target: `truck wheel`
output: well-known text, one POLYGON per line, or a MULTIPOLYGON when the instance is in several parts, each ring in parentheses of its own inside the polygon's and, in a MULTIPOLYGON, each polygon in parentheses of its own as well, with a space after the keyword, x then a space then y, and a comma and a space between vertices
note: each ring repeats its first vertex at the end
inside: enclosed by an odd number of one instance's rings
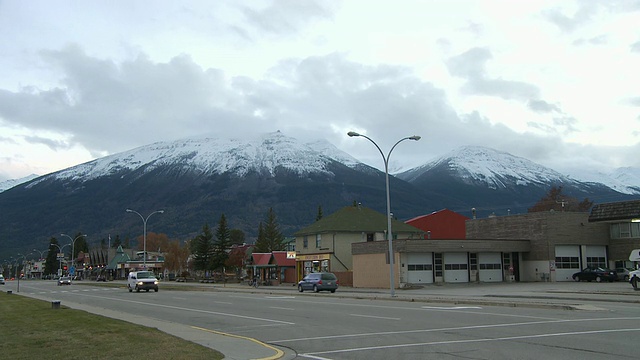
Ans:
POLYGON ((133 291, 130 287, 128 289, 130 293, 133 291))
POLYGON ((632 286, 634 290, 638 290, 638 281, 637 277, 634 276, 631 281, 632 286))

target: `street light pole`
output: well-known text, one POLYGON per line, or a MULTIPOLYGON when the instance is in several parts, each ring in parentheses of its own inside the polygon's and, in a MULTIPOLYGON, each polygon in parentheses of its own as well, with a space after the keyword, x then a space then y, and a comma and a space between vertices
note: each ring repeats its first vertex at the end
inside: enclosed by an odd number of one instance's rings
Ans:
POLYGON ((394 272, 394 258, 392 242, 392 234, 390 198, 389 177, 388 165, 390 156, 395 147, 401 142, 405 140, 412 140, 417 141, 421 139, 421 137, 416 135, 408 137, 405 137, 397 141, 390 149, 386 157, 377 143, 367 136, 356 132, 351 131, 346 134, 351 137, 364 137, 376 146, 382 157, 384 162, 385 168, 386 192, 387 222, 387 235, 388 241, 390 284, 390 296, 395 297, 394 272))
POLYGON ((78 235, 75 239, 70 236, 66 234, 59 234, 68 238, 72 241, 72 248, 71 261, 71 265, 75 270, 75 241, 79 239, 80 237, 84 237, 88 236, 86 234, 78 235))
POLYGON ((160 214, 164 213, 164 210, 157 210, 149 214, 146 218, 142 216, 139 212, 130 209, 126 209, 126 212, 134 213, 138 215, 142 219, 143 223, 143 266, 146 270, 146 259, 147 255, 146 250, 146 234, 147 222, 150 217, 154 214, 156 213, 160 213, 160 214))
MULTIPOLYGON (((60 253, 63 254, 63 258, 64 256, 62 249, 67 246, 72 245, 70 244, 66 244, 61 247, 59 245, 52 243, 50 243, 50 247, 52 245, 57 247, 58 248, 60 253)), ((62 258, 56 256, 59 260, 59 270, 61 273, 61 266, 62 258)))

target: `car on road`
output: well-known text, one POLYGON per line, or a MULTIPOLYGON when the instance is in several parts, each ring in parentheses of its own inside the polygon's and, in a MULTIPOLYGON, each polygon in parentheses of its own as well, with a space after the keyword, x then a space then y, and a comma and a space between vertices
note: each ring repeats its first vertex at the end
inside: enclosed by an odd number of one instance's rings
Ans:
POLYGON ((4 275, 0 275, 0 284, 5 285, 5 280, 3 276, 4 275))
POLYGON ((59 278, 57 284, 58 286, 65 285, 71 285, 71 277, 67 276, 64 276, 59 278))
POLYGON ((138 292, 144 289, 147 293, 149 290, 153 290, 158 293, 158 281, 155 275, 152 271, 139 271, 135 272, 130 272, 128 276, 127 286, 130 292, 134 291, 138 292))
POLYGON ((629 269, 622 267, 620 268, 615 268, 614 271, 616 272, 618 281, 623 281, 627 282, 630 280, 630 276, 629 275, 632 270, 633 272, 633 269, 629 269))
POLYGON ((338 287, 338 280, 335 274, 328 272, 319 272, 317 273, 311 273, 305 276, 298 284, 298 291, 302 292, 305 290, 313 290, 314 292, 325 291, 329 291, 332 293, 334 293, 338 287))
POLYGON ((617 276, 616 272, 610 269, 599 267, 589 267, 582 269, 582 271, 575 273, 572 277, 574 281, 594 281, 598 282, 607 281, 612 282, 616 280, 617 276))

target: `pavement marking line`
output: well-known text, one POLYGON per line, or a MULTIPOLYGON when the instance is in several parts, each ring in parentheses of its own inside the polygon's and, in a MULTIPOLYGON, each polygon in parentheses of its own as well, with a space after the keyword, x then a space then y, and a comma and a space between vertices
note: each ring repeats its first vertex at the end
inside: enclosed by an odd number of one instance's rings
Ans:
MULTIPOLYGON (((226 313, 204 310, 197 309, 193 309, 182 307, 159 304, 152 305, 156 307, 161 307, 179 310, 184 311, 188 311, 202 313, 225 316, 241 318, 260 321, 273 322, 281 324, 292 325, 296 323, 277 320, 255 317, 240 315, 236 314, 226 313)), ((137 301, 118 298, 109 298, 101 296, 89 295, 85 294, 81 294, 82 296, 113 300, 120 302, 126 302, 138 304, 147 306, 150 304, 147 302, 137 301)))
POLYGON ((371 318, 389 320, 402 320, 399 318, 386 317, 369 315, 354 314, 348 314, 351 316, 360 317, 371 318))
POLYGON ((244 336, 236 335, 218 331, 208 329, 194 326, 190 326, 193 328, 199 330, 216 334, 226 336, 247 340, 254 342, 260 345, 275 351, 275 355, 269 357, 257 359, 254 360, 274 360, 279 359, 284 356, 284 352, 277 348, 256 339, 244 336))
POLYGON ((297 310, 293 308, 279 307, 272 307, 274 306, 268 308, 283 310, 294 311, 297 310))
POLYGON ((301 356, 310 355, 317 355, 354 352, 359 351, 366 351, 399 348, 436 345, 459 344, 484 342, 517 340, 543 338, 551 337, 568 336, 583 335, 620 332, 635 332, 640 331, 637 327, 632 329, 621 329, 599 330, 546 334, 528 335, 517 336, 497 338, 468 339, 464 340, 456 340, 442 341, 419 343, 403 344, 367 347, 338 350, 333 350, 317 352, 311 352, 306 354, 302 354, 301 356))
POLYGON ((271 299, 295 299, 295 296, 267 296, 264 298, 271 299))
POLYGON ((579 322, 602 321, 619 321, 624 320, 635 321, 640 320, 640 317, 619 317, 615 318, 576 319, 566 320, 539 321, 518 323, 496 324, 479 325, 456 327, 425 329, 412 330, 392 331, 368 333, 335 335, 301 338, 277 340, 269 340, 273 343, 282 343, 300 341, 324 340, 328 339, 361 337, 404 334, 433 332, 442 331, 451 331, 468 330, 494 328, 519 326, 538 325, 561 323, 579 322))
POLYGON ((427 309, 446 310, 453 310, 472 309, 482 309, 482 307, 476 306, 459 306, 447 307, 427 306, 423 306, 420 308, 427 309))

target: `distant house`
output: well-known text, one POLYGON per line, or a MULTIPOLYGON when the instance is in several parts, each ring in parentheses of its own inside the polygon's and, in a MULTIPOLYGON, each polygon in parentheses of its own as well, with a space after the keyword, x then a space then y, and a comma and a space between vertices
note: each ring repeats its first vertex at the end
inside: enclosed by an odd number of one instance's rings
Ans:
MULTIPOLYGON (((365 207, 359 205, 345 207, 319 220, 295 233, 296 265, 297 276, 298 280, 312 272, 329 271, 337 274, 341 284, 349 286, 353 284, 353 275, 354 266, 352 254, 352 244, 361 242, 368 243, 386 241, 387 223, 386 215, 365 207)), ((400 221, 393 219, 392 224, 393 239, 424 239, 424 231, 400 221)))

